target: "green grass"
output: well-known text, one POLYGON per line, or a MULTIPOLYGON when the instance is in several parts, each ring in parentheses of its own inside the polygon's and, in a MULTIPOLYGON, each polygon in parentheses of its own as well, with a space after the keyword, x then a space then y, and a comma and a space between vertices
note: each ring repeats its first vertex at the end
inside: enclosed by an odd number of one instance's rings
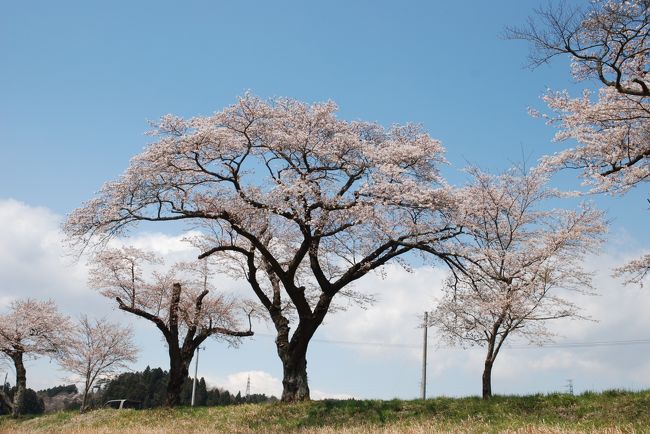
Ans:
POLYGON ((72 411, 14 420, 7 416, 0 417, 0 433, 17 432, 115 432, 124 433, 170 432, 285 433, 293 432, 326 433, 360 433, 383 432, 387 433, 454 432, 650 432, 650 390, 641 392, 611 391, 600 393, 587 393, 577 396, 561 394, 522 396, 496 396, 486 402, 477 397, 459 398, 437 398, 424 401, 380 400, 328 400, 291 404, 256 404, 226 407, 135 410, 100 410, 81 415, 72 411))

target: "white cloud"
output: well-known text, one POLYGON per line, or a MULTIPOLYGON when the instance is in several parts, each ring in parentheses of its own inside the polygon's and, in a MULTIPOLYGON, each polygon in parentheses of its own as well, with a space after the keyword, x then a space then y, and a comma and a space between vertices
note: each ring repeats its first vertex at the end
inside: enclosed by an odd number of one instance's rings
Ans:
POLYGON ((405 354, 414 359, 419 359, 421 354, 420 347, 422 332, 419 327, 425 310, 431 310, 434 296, 438 294, 446 272, 440 269, 431 267, 414 268, 411 273, 395 263, 385 266, 382 274, 372 273, 359 280, 355 285, 355 289, 366 294, 376 294, 377 301, 367 309, 354 306, 331 317, 323 329, 323 333, 327 339, 371 343, 390 344, 384 347, 377 345, 357 345, 352 349, 370 357, 382 354, 394 354, 397 348, 402 358, 405 354), (412 349, 399 346, 398 345, 413 345, 412 349))
MULTIPOLYGON (((94 316, 103 316, 134 324, 138 341, 143 348, 138 365, 166 366, 166 355, 159 333, 145 322, 116 311, 114 304, 86 286, 86 263, 72 261, 63 247, 63 236, 59 228, 61 217, 45 208, 32 206, 13 200, 0 200, 0 310, 17 297, 53 298, 65 313, 75 316, 82 312, 94 316)), ((319 355, 318 365, 327 366, 341 359, 360 360, 357 366, 365 372, 390 372, 396 383, 418 384, 422 329, 418 329, 424 310, 432 310, 434 297, 438 294, 446 270, 430 267, 416 267, 411 274, 395 264, 385 267, 385 279, 373 273, 356 282, 356 290, 377 295, 377 302, 366 310, 353 306, 328 318, 316 338, 334 341, 393 344, 389 346, 331 344, 337 349, 309 353, 319 355)), ((499 393, 527 393, 560 389, 568 377, 574 379, 578 391, 584 388, 631 387, 650 387, 650 345, 622 345, 577 348, 503 349, 494 367, 494 390, 499 393)), ((548 324, 558 335, 557 342, 595 342, 650 338, 650 290, 623 286, 620 280, 610 277, 610 270, 631 257, 641 256, 642 248, 632 242, 631 247, 618 243, 605 254, 588 258, 587 263, 595 272, 594 281, 601 295, 590 297, 568 294, 588 315, 598 321, 556 321, 548 324)), ((429 375, 434 393, 452 395, 478 392, 484 354, 483 348, 463 349, 436 348, 436 330, 430 328, 429 375)), ((269 345, 256 354, 256 363, 235 374, 216 373, 213 384, 244 393, 249 373, 253 393, 281 394, 281 380, 264 370, 279 365, 273 346, 269 345)), ((329 397, 347 398, 335 389, 349 391, 358 396, 377 395, 410 397, 409 392, 398 392, 373 380, 371 374, 366 374, 370 385, 359 381, 353 387, 345 375, 328 382, 310 372, 312 385, 325 386, 332 390, 312 389, 314 399, 329 397)), ((129 244, 156 250, 171 260, 186 260, 196 258, 196 250, 182 240, 185 234, 174 236, 161 233, 139 233, 128 239, 129 244)), ((35 387, 45 387, 59 383, 64 375, 45 359, 30 363, 28 381, 35 387)), ((250 293, 247 283, 220 276, 218 282, 220 290, 235 290, 247 297, 250 293)), ((240 353, 232 353, 233 365, 238 366, 240 353)), ((248 351, 245 343, 240 351, 248 351)))
MULTIPOLYGON (((87 287, 87 269, 85 256, 78 259, 65 246, 65 237, 60 228, 62 217, 43 207, 36 207, 11 199, 0 200, 0 274, 2 281, 0 292, 0 307, 8 305, 10 301, 17 298, 32 297, 40 299, 53 298, 68 314, 86 313, 104 315, 110 311, 111 302, 103 299, 93 290, 87 287), (88 297, 95 299, 90 304, 88 297)), ((116 245, 128 244, 144 249, 152 250, 165 258, 167 262, 195 260, 199 251, 183 239, 192 233, 169 235, 161 233, 139 233, 127 239, 116 239, 111 242, 116 245)), ((219 276, 219 281, 223 283, 224 289, 241 287, 240 282, 236 283, 227 276, 219 276)))
POLYGON ((316 389, 314 390, 310 390, 310 395, 311 399, 319 400, 326 399, 338 399, 342 400, 347 399, 352 399, 356 397, 350 394, 334 393, 326 392, 316 389))
POLYGON ((73 261, 63 249, 63 237, 59 229, 60 217, 45 208, 32 206, 10 199, 0 201, 0 271, 2 278, 2 290, 0 290, 0 299, 4 305, 14 298, 33 297, 41 299, 52 298, 56 300, 60 298, 71 300, 85 295, 86 270, 82 265, 73 261))
POLYGON ((129 245, 141 249, 155 251, 155 252, 171 261, 188 260, 196 259, 199 253, 197 249, 188 242, 186 238, 195 234, 194 232, 188 232, 177 235, 172 235, 156 232, 139 233, 133 237, 115 240, 115 243, 121 245, 129 245))
MULTIPOLYGON (((223 378, 216 378, 206 377, 206 384, 210 387, 217 387, 225 389, 234 394, 240 393, 245 396, 246 387, 248 379, 250 378, 251 390, 251 394, 264 394, 268 396, 275 396, 279 398, 282 393, 282 381, 269 373, 264 371, 254 370, 256 371, 246 371, 230 374, 223 378)), ((312 399, 349 399, 354 397, 352 395, 327 392, 316 389, 314 389, 309 391, 312 399)))
POLYGON ((282 384, 281 380, 264 371, 254 370, 256 371, 246 371, 230 374, 223 378, 218 378, 206 377, 206 384, 210 387, 216 387, 225 389, 234 394, 240 391, 243 396, 245 394, 247 381, 250 376, 251 388, 251 394, 265 394, 269 396, 273 395, 279 397, 282 391, 282 384))
MULTIPOLYGON (((345 347, 369 361, 378 357, 409 357, 415 369, 421 358, 421 332, 417 327, 422 311, 431 309, 444 275, 444 270, 424 267, 416 268, 410 273, 394 265, 386 267, 386 279, 371 274, 358 282, 357 289, 380 294, 379 301, 368 310, 353 308, 332 318, 322 331, 326 339, 391 344, 407 344, 410 348, 396 348, 388 346, 358 345, 345 347)), ((513 393, 560 390, 568 377, 577 381, 577 390, 588 388, 595 389, 613 387, 647 387, 650 369, 650 345, 631 345, 609 346, 513 349, 504 347, 495 364, 493 375, 495 390, 513 393)), ((593 270, 597 296, 587 296, 574 293, 563 294, 583 308, 582 314, 594 319, 590 321, 572 320, 549 321, 548 326, 557 336, 555 342, 579 343, 604 342, 650 338, 650 291, 623 286, 621 280, 611 277, 611 270, 629 257, 639 256, 641 250, 627 251, 620 246, 615 251, 587 258, 587 267, 593 270)), ((433 380, 451 377, 474 384, 477 391, 484 360, 484 349, 480 347, 467 349, 436 347, 436 329, 430 329, 429 376, 433 380)), ((515 337, 509 340, 511 345, 527 344, 515 337)))
POLYGON ((536 372, 556 370, 557 369, 573 369, 581 371, 587 371, 595 373, 602 371, 604 367, 599 361, 589 358, 580 357, 566 350, 560 350, 551 352, 533 360, 529 364, 530 368, 536 372))

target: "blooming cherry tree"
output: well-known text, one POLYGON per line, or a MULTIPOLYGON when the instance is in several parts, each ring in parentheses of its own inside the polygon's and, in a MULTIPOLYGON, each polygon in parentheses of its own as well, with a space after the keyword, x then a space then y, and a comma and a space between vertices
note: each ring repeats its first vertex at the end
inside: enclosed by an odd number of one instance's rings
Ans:
POLYGON ((614 272, 615 276, 625 276, 626 278, 625 284, 629 284, 631 283, 636 284, 642 287, 644 281, 649 274, 650 276, 650 254, 646 254, 640 258, 633 260, 622 266, 615 269, 614 272))
POLYGON ((579 98, 570 98, 567 92, 548 93, 544 98, 554 113, 547 119, 560 128, 556 140, 577 140, 577 146, 546 158, 543 165, 552 169, 567 167, 582 169, 585 182, 598 192, 623 193, 633 186, 650 178, 650 148, 648 137, 650 130, 650 116, 648 98, 650 94, 650 65, 648 61, 650 25, 650 3, 646 0, 597 0, 582 8, 571 8, 565 3, 538 10, 535 17, 530 19, 527 26, 508 30, 510 38, 527 40, 532 43, 531 61, 533 65, 539 65, 558 55, 567 55, 571 58, 574 77, 578 80, 594 79, 602 85, 595 98, 588 90, 579 98))
POLYGON ((555 114, 546 116, 550 124, 558 125, 559 130, 555 137, 557 141, 572 140, 577 141, 577 146, 546 157, 541 161, 545 168, 552 170, 563 168, 576 168, 581 170, 585 184, 591 186, 591 191, 623 194, 636 185, 650 180, 650 100, 646 97, 632 96, 620 93, 615 87, 605 87, 599 90, 597 100, 593 102, 590 90, 585 92, 581 98, 573 99, 565 92, 549 93, 543 97, 555 114))
MULTIPOLYGON (((582 8, 570 8, 565 3, 539 10, 526 27, 508 30, 509 37, 530 41, 534 48, 531 54, 532 65, 541 64, 558 55, 567 55, 571 58, 574 77, 579 80, 593 79, 603 86, 594 94, 586 90, 580 98, 571 98, 567 92, 548 92, 544 99, 554 113, 545 116, 551 124, 558 126, 557 141, 576 141, 575 146, 544 158, 541 164, 548 169, 574 168, 581 170, 585 184, 590 186, 592 192, 623 194, 633 187, 650 180, 650 65, 648 55, 650 51, 650 2, 646 0, 597 0, 582 8)), ((627 275, 627 282, 639 283, 648 270, 648 256, 635 260, 615 270, 615 275, 627 275)))
POLYGON ((615 89, 622 94, 645 97, 650 96, 648 53, 648 38, 650 26, 650 2, 646 0, 593 0, 581 6, 574 6, 564 2, 552 4, 545 8, 537 9, 525 26, 506 29, 506 34, 509 38, 524 40, 531 43, 530 64, 534 67, 545 63, 554 57, 567 54, 572 60, 572 72, 578 80, 593 78, 604 85, 615 89))
MULTIPOLYGON (((161 259, 153 253, 130 247, 118 248, 107 248, 94 254, 90 274, 90 285, 100 290, 101 294, 116 301, 119 309, 150 321, 160 330, 167 344, 170 363, 170 375, 167 390, 166 405, 171 406, 179 405, 182 386, 188 375, 189 366, 196 349, 210 336, 236 344, 239 338, 254 335, 250 329, 240 331, 237 319, 238 306, 236 302, 210 289, 207 265, 177 264, 164 273, 153 271, 148 274, 144 267, 155 265, 163 265, 161 259)), ((133 349, 124 344, 125 335, 123 333, 121 348, 125 354, 133 349)))
POLYGON ((487 350, 482 379, 482 398, 488 398, 492 395, 491 378, 492 367, 507 337, 518 335, 532 342, 542 342, 551 337, 545 325, 548 320, 579 316, 577 307, 561 295, 561 290, 587 292, 590 288, 590 275, 582 268, 583 256, 597 246, 605 230, 600 212, 585 207, 577 211, 543 208, 545 202, 558 197, 558 193, 545 187, 546 176, 537 171, 512 170, 497 176, 489 175, 473 167, 470 171, 474 181, 459 192, 465 211, 459 214, 464 233, 458 247, 458 270, 447 282, 441 299, 431 316, 431 323, 439 329, 443 338, 455 343, 486 346, 487 350))
POLYGON ((229 271, 246 280, 277 331, 276 347, 283 366, 283 401, 310 399, 305 361, 309 342, 331 308, 334 296, 355 296, 350 285, 365 274, 425 244, 434 246, 456 234, 447 218, 453 206, 453 196, 438 173, 438 165, 444 161, 442 145, 415 125, 397 126, 387 130, 374 123, 337 120, 335 103, 307 104, 282 97, 268 102, 247 94, 234 105, 212 115, 187 119, 166 115, 153 129, 158 140, 133 159, 129 168, 118 180, 106 184, 96 197, 70 215, 65 228, 70 237, 84 245, 122 234, 130 226, 141 221, 185 221, 205 235, 196 243, 205 247, 201 257, 214 256, 229 271))
POLYGON ((54 302, 50 300, 43 302, 31 299, 23 299, 12 302, 7 313, 0 315, 0 352, 12 360, 16 373, 16 387, 12 403, 3 395, 4 402, 11 408, 14 417, 22 414, 26 387, 26 369, 24 364, 25 358, 36 357, 44 355, 54 358, 58 357, 67 344, 73 326, 69 318, 59 313, 54 302))
POLYGON ((133 342, 133 335, 131 329, 103 319, 91 321, 84 314, 75 329, 62 354, 60 364, 63 369, 78 376, 84 383, 81 411, 87 410, 88 406, 87 398, 90 391, 97 380, 108 378, 112 375, 128 367, 128 364, 136 361, 137 348, 133 342))

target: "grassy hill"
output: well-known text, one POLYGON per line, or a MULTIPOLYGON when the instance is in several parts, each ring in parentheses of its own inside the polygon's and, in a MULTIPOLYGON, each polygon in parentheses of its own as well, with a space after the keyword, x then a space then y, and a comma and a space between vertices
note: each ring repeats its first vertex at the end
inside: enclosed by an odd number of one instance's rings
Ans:
POLYGON ((497 396, 486 402, 476 397, 460 398, 437 398, 424 401, 329 400, 292 404, 252 404, 225 407, 137 410, 114 410, 104 409, 82 414, 65 412, 14 420, 7 416, 0 417, 0 433, 43 432, 87 433, 205 433, 209 432, 242 433, 422 433, 449 432, 510 432, 531 433, 588 432, 616 433, 625 432, 650 432, 650 390, 639 392, 611 391, 600 393, 587 393, 577 396, 562 394, 523 396, 497 396))

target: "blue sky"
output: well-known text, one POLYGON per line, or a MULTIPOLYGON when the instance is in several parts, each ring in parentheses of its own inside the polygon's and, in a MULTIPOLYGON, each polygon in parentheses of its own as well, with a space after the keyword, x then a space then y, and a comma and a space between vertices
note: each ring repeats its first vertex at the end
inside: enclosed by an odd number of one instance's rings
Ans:
MULTIPOLYGON (((12 283, 0 289, 0 301, 24 294, 55 298, 70 315, 86 309, 128 322, 132 319, 111 310, 110 303, 84 287, 83 270, 68 272, 57 281, 56 256, 46 250, 40 236, 55 237, 61 217, 91 197, 101 184, 118 176, 146 143, 147 120, 169 113, 185 116, 207 114, 227 106, 247 90, 263 97, 285 96, 308 101, 335 100, 339 105, 341 118, 377 121, 385 125, 417 121, 445 145, 451 165, 444 171, 451 183, 463 182, 459 170, 469 162, 497 171, 526 156, 532 161, 565 145, 551 143, 554 130, 526 113, 529 106, 541 108, 540 95, 548 88, 578 90, 590 84, 572 82, 566 58, 532 71, 524 68, 528 48, 525 43, 500 39, 504 26, 521 24, 539 2, 510 0, 493 2, 389 1, 272 2, 170 1, 108 2, 0 2, 0 156, 0 200, 5 258, 0 264, 0 280, 12 283), (25 250, 23 268, 44 279, 17 273, 22 269, 12 252, 25 250), (36 250, 42 253, 38 262, 28 254, 36 250), (30 228, 32 236, 16 237, 30 228)), ((423 283, 409 294, 410 282, 397 271, 385 281, 368 280, 368 291, 377 291, 384 302, 366 312, 350 311, 340 321, 358 325, 356 331, 330 320, 319 333, 319 338, 414 344, 414 348, 357 346, 314 342, 309 355, 311 386, 331 394, 387 398, 416 396, 419 382, 417 312, 431 296, 427 280, 442 276, 424 268, 413 278, 423 283), (392 304, 404 307, 403 320, 380 317, 392 304)), ((585 304, 607 318, 599 323, 560 325, 566 340, 650 338, 650 322, 641 322, 628 330, 621 325, 640 306, 650 306, 647 293, 624 287, 608 278, 607 267, 648 248, 650 236, 647 226, 647 184, 621 198, 593 197, 613 221, 608 249, 592 262, 601 266, 604 297, 585 304), (622 303, 613 314, 603 306, 622 303)), ((631 362, 628 353, 650 355, 648 345, 631 348, 600 348, 598 353, 565 353, 554 350, 521 350, 496 362, 530 367, 538 378, 512 376, 515 368, 495 372, 495 391, 522 393, 560 389, 567 378, 585 376, 585 382, 576 381, 577 388, 650 387, 650 366, 641 362, 623 370, 606 368, 631 362), (598 369, 577 363, 595 359, 604 362, 598 369), (556 358, 539 367, 545 357, 556 358)), ((237 373, 254 371, 270 384, 281 375, 271 337, 259 336, 254 343, 232 351, 213 342, 202 359, 208 376, 225 385, 237 373)), ((481 351, 439 350, 430 393, 454 395, 478 393, 479 367, 458 368, 460 361, 475 359, 480 366, 481 351)), ((165 365, 164 352, 153 331, 138 323, 138 338, 144 350, 136 367, 165 365)), ((34 361, 34 386, 60 381, 47 373, 51 365, 34 361)), ((567 189, 580 185, 573 174, 562 174, 554 182, 567 189)), ((166 227, 150 227, 164 243, 174 234, 166 227)))

